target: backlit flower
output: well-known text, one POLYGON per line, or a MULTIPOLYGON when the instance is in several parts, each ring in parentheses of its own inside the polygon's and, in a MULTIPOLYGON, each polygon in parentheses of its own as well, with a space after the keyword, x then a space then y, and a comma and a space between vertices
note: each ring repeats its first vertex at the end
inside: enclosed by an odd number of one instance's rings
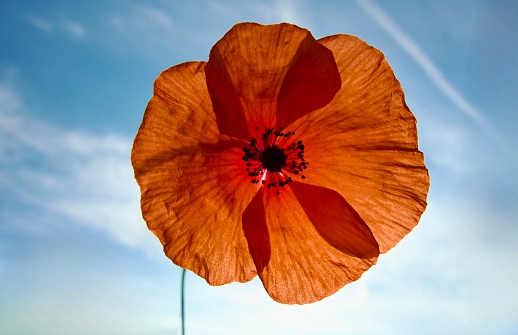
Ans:
POLYGON ((165 253, 174 263, 199 275, 212 285, 221 285, 235 281, 246 282, 258 275, 270 296, 278 302, 303 304, 318 301, 358 278, 376 262, 379 255, 394 247, 417 223, 426 206, 429 179, 422 154, 417 147, 416 119, 405 104, 403 91, 382 53, 354 36, 338 35, 315 40, 309 31, 290 24, 264 25, 242 23, 235 26, 212 48, 208 62, 188 62, 167 69, 157 79, 132 151, 132 162, 141 192, 142 211, 149 228, 163 244, 165 253))

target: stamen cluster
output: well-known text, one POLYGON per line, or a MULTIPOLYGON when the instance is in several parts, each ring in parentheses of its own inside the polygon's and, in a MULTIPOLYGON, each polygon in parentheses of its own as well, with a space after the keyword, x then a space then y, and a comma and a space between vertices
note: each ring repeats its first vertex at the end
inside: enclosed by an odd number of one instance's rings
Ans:
MULTIPOLYGON (((280 194, 279 188, 292 182, 291 174, 298 175, 305 180, 303 173, 309 163, 304 158, 304 145, 301 140, 290 142, 289 138, 295 135, 294 131, 284 132, 282 127, 277 130, 265 127, 264 131, 259 142, 254 137, 250 142, 248 147, 243 147, 244 154, 242 158, 246 163, 246 170, 251 178, 253 184, 260 183, 268 188, 275 187, 277 194, 280 194)), ((257 126, 256 130, 260 130, 257 126)))

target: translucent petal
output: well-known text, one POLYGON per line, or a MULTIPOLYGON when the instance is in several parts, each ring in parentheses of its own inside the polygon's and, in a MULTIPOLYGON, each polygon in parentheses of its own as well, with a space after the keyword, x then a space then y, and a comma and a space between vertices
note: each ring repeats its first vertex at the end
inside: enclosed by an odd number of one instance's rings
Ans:
POLYGON ((305 182, 335 190, 346 200, 370 228, 379 245, 381 252, 386 252, 399 242, 417 223, 426 206, 426 199, 429 186, 429 178, 422 153, 418 149, 416 121, 404 101, 404 94, 390 67, 380 52, 354 36, 336 35, 319 41, 333 51, 342 79, 342 87, 330 104, 296 121, 289 130, 294 130, 306 144, 305 159, 311 163, 305 172, 305 182))
POLYGON ((146 110, 143 122, 136 137, 132 152, 132 161, 137 181, 141 189, 141 205, 144 218, 149 228, 162 242, 166 254, 177 265, 189 269, 207 280, 208 284, 219 285, 235 281, 248 281, 256 275, 254 266, 242 228, 241 215, 257 191, 246 174, 242 154, 243 141, 219 135, 205 82, 204 63, 185 63, 164 71, 155 82, 155 93, 146 110))
POLYGON ((233 136, 248 140, 255 135, 255 128, 272 127, 276 125, 285 127, 300 117, 329 103, 340 87, 340 77, 331 52, 315 40, 309 31, 286 23, 266 26, 250 23, 242 23, 234 26, 211 50, 209 61, 206 68, 207 84, 213 103, 219 129, 222 134, 233 136))
MULTIPOLYGON (((263 188, 261 192, 264 198, 255 197, 251 205, 257 208, 262 203, 265 209, 265 216, 255 216, 245 215, 243 223, 255 227, 255 236, 262 236, 253 240, 247 237, 249 244, 259 242, 258 246, 250 247, 260 277, 266 290, 273 299, 279 302, 289 304, 303 304, 318 301, 336 292, 346 284, 356 280, 377 261, 377 253, 363 257, 357 257, 341 251, 334 246, 321 235, 316 227, 323 224, 319 221, 313 223, 289 187, 284 187, 282 195, 278 196, 274 190, 263 188), (247 218, 252 219, 249 223, 247 218)), ((334 205, 327 206, 323 203, 321 209, 337 209, 334 205)), ((348 215, 344 211, 340 210, 335 216, 348 215)), ((298 189, 299 196, 306 196, 305 191, 298 189)), ((307 185, 299 185, 302 189, 307 185)))

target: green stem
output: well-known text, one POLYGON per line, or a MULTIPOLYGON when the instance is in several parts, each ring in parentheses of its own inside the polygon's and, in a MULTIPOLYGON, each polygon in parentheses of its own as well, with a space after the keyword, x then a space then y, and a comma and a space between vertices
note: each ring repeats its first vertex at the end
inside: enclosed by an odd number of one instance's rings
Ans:
POLYGON ((185 319, 184 314, 185 316, 184 307, 184 290, 185 276, 186 270, 182 268, 181 290, 181 327, 182 331, 181 334, 184 335, 185 335, 185 319))

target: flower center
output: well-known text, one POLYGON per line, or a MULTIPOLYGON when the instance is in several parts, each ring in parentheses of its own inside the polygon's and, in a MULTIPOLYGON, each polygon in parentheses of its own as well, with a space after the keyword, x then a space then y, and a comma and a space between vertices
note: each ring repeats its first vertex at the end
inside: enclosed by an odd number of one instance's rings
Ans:
POLYGON ((280 148, 276 145, 270 147, 266 147, 261 154, 260 161, 263 167, 270 172, 281 172, 282 168, 286 167, 286 162, 287 156, 284 149, 280 148))
MULTIPOLYGON (((242 158, 246 163, 246 170, 251 178, 252 183, 260 183, 264 185, 268 188, 274 187, 277 194, 280 194, 279 188, 293 181, 291 175, 297 175, 304 179, 306 178, 302 173, 307 167, 308 163, 304 158, 304 146, 301 140, 296 141, 290 141, 290 138, 295 135, 295 132, 284 132, 282 127, 277 130, 274 128, 265 128, 260 141, 254 138, 250 141, 249 146, 243 147, 244 154, 242 158)), ((259 130, 257 126, 256 130, 259 130)))

